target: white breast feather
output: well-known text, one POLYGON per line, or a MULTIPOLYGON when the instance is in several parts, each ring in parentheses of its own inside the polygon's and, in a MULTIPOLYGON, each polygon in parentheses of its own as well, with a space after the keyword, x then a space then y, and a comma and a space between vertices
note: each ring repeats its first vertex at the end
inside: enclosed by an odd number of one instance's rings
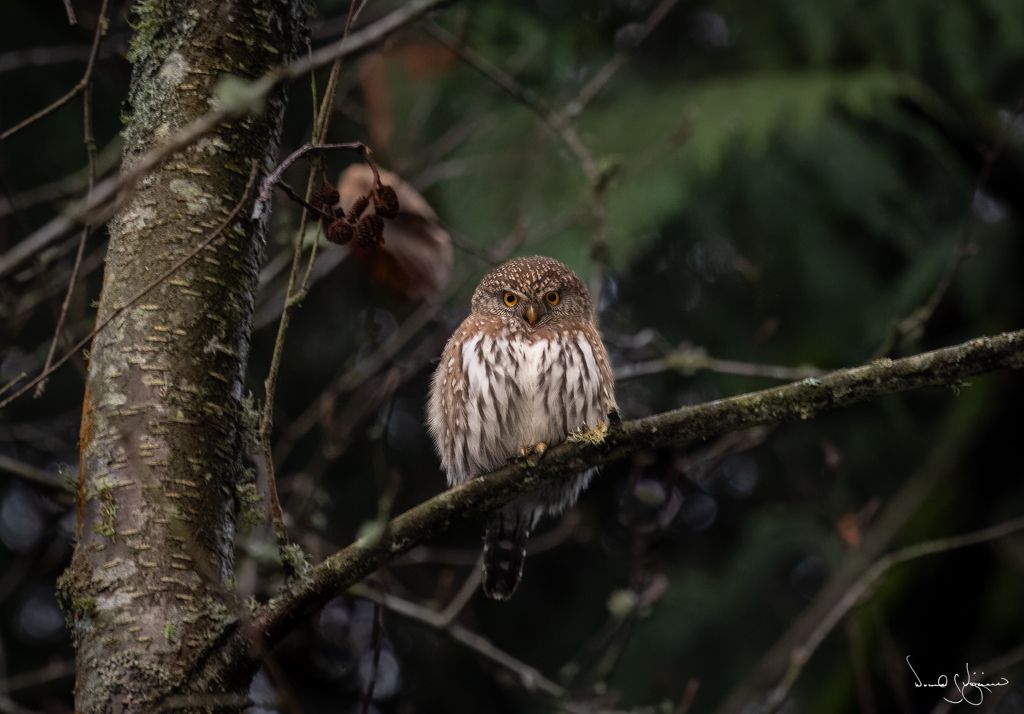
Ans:
POLYGON ((520 447, 543 442, 554 445, 565 439, 563 424, 570 430, 593 425, 603 419, 596 397, 599 374, 590 344, 582 337, 566 339, 561 346, 547 339, 530 340, 520 335, 492 337, 477 335, 466 341, 461 348, 462 366, 468 388, 466 398, 467 416, 466 439, 473 468, 479 472, 492 470, 516 455, 520 447), (565 368, 557 356, 560 349, 565 351, 565 368), (566 398, 567 391, 576 393, 573 399, 566 398), (511 388, 513 380, 519 389, 511 388), (564 421, 561 409, 566 412, 564 421))
MULTIPOLYGON (((457 358, 461 360, 465 389, 466 424, 455 433, 454 449, 446 458, 449 483, 459 484, 476 475, 494 470, 519 454, 519 448, 544 442, 551 446, 562 442, 570 431, 592 427, 605 420, 609 395, 601 388, 600 373, 592 346, 583 334, 571 334, 554 341, 515 333, 510 336, 475 335, 464 342, 457 358)), ((557 513, 573 502, 593 473, 588 472, 523 502, 529 511, 557 513)))

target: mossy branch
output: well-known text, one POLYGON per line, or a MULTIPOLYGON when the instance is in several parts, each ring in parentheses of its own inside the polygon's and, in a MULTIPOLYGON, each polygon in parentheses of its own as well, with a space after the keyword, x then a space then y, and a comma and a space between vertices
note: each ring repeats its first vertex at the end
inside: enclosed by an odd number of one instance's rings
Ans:
POLYGON ((614 425, 600 444, 580 439, 551 449, 536 466, 518 462, 435 496, 393 519, 384 530, 387 540, 361 539, 323 561, 278 597, 257 610, 250 626, 237 631, 226 644, 231 652, 220 652, 220 676, 253 666, 254 641, 273 644, 290 631, 294 623, 406 551, 444 531, 459 520, 479 520, 514 497, 533 489, 544 480, 568 477, 580 471, 622 459, 643 450, 667 447, 686 447, 741 429, 813 417, 821 411, 847 406, 881 396, 931 386, 955 387, 970 377, 1003 369, 1024 368, 1024 330, 974 339, 958 345, 897 360, 885 359, 764 390, 687 407, 614 425))

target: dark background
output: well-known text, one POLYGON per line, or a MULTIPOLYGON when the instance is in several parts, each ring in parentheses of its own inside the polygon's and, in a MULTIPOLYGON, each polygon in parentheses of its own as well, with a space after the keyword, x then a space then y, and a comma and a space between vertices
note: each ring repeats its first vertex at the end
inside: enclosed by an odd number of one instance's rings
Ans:
MULTIPOLYGON (((843 367, 875 358, 892 327, 928 301, 959 250, 966 250, 936 308, 887 350, 899 356, 1021 326, 1024 169, 1024 5, 1017 0, 893 0, 680 2, 645 39, 641 27, 656 3, 639 0, 492 2, 455 4, 435 19, 557 111, 566 106, 616 52, 629 53, 625 63, 572 123, 607 176, 608 270, 602 282, 601 324, 616 369, 628 370, 687 346, 748 365, 843 367)), ((689 452, 650 453, 607 469, 573 511, 538 534, 519 593, 505 605, 474 596, 458 621, 577 694, 619 709, 676 712, 691 681, 699 684, 692 711, 711 711, 737 686, 844 562, 858 559, 880 514, 896 507, 905 522, 885 550, 988 526, 1024 513, 1020 455, 1022 381, 1006 372, 939 389, 886 398, 689 452), (908 507, 891 505, 913 482, 929 485, 908 507)), ((279 486, 292 533, 315 561, 343 545, 379 514, 381 493, 394 493, 396 513, 445 488, 423 424, 427 380, 446 337, 466 312, 471 288, 499 255, 544 253, 564 260, 588 280, 593 274, 590 190, 575 157, 528 109, 414 26, 373 54, 345 64, 329 140, 366 140, 381 163, 421 190, 452 237, 454 261, 441 309, 392 359, 377 363, 372 356, 424 304, 376 279, 367 262, 331 244, 321 247, 321 271, 288 332, 277 400, 275 444, 291 444, 279 467, 279 486), (375 366, 353 391, 331 388, 338 374, 375 366), (311 427, 293 439, 285 433, 308 408, 311 427)), ((939 691, 914 689, 907 654, 924 680, 1005 658, 1010 685, 988 695, 983 711, 1024 712, 1024 540, 1019 536, 898 565, 827 638, 797 680, 787 712, 931 711, 939 691)), ((53 587, 70 555, 75 518, 69 494, 23 477, 30 472, 59 484, 75 477, 84 356, 54 374, 42 399, 22 398, 0 416, 0 711, 71 711, 73 651, 53 587)), ((372 711, 548 711, 555 705, 445 634, 385 611, 372 711)), ((60 1, 7 0, 0 8, 0 126, 9 127, 62 94, 80 79, 99 3, 74 1, 81 25, 70 28, 60 1)), ((0 145, 0 250, 8 249, 84 192, 81 97, 0 145)), ((357 711, 373 664, 373 605, 343 596, 279 649, 276 691, 303 711, 357 711)), ((71 237, 0 283, 0 382, 39 371, 49 346, 76 246, 71 237)), ((409 600, 443 608, 471 571, 480 529, 463 526, 378 575, 378 586, 409 600)), ((723 374, 719 363, 619 380, 616 394, 627 418, 769 386, 779 380, 723 374)), ((131 22, 125 3, 116 2, 95 78, 95 128, 101 175, 116 171, 131 22)), ((250 388, 260 401, 299 210, 277 194, 250 365, 250 388)), ((264 598, 280 584, 267 535, 259 526, 239 541, 239 592, 264 598)), ((66 346, 92 328, 106 234, 101 229, 89 239, 82 278, 69 311, 66 346)), ((292 84, 282 155, 308 140, 311 122, 310 83, 292 84)), ((338 38, 348 4, 313 2, 312 45, 338 38)), ((398 3, 371 2, 357 26, 382 16, 398 3)), ((275 686, 261 674, 253 699, 274 699, 275 686)), ((329 175, 340 175, 350 157, 332 155, 329 175)), ((297 188, 306 182, 301 164, 287 176, 297 188)))

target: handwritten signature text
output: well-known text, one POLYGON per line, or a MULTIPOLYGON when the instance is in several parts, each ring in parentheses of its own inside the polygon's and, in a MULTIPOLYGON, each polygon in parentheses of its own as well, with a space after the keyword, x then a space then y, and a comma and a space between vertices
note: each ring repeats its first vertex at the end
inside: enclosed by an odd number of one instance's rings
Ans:
POLYGON ((945 674, 941 674, 934 683, 926 683, 921 680, 910 661, 911 656, 907 655, 906 659, 908 666, 916 679, 915 688, 925 688, 936 687, 946 690, 952 687, 955 691, 950 694, 959 698, 951 699, 947 696, 943 696, 944 700, 951 704, 965 703, 972 706, 978 706, 982 704, 986 693, 991 693, 993 687, 1007 686, 1009 682, 1006 677, 1002 677, 999 681, 986 683, 972 680, 978 673, 970 671, 969 665, 965 663, 965 677, 961 678, 959 672, 953 675, 952 680, 945 674))

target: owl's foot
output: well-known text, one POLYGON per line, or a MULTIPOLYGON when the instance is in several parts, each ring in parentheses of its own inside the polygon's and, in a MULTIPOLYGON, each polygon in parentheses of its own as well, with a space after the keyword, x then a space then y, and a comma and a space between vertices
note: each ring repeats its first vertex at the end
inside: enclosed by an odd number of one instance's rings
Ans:
POLYGON ((520 446, 519 453, 520 458, 525 459, 530 466, 535 466, 543 456, 549 446, 544 442, 539 442, 531 446, 520 446))
POLYGON ((616 431, 621 429, 623 423, 621 413, 617 405, 613 404, 609 408, 608 414, 609 428, 610 431, 616 431))
POLYGON ((591 445, 598 445, 603 443, 609 432, 609 424, 606 422, 601 422, 591 428, 583 427, 569 434, 567 441, 575 443, 581 443, 591 445))

